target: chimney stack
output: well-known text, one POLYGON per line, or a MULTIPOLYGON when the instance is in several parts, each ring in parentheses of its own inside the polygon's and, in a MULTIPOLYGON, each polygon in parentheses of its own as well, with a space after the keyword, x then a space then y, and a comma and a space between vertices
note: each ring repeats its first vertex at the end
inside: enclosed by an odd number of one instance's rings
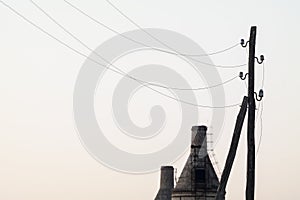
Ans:
POLYGON ((163 166, 162 165, 161 170, 160 188, 155 198, 155 200, 171 200, 172 190, 173 192, 174 186, 174 168, 171 166, 163 166))
POLYGON ((206 155, 207 153, 207 136, 206 138, 207 127, 205 126, 193 126, 192 129, 192 133, 191 150, 193 150, 193 147, 197 149, 200 149, 200 155, 206 155))
POLYGON ((162 166, 161 169, 161 173, 160 188, 163 189, 173 189, 174 187, 174 168, 171 166, 162 166))

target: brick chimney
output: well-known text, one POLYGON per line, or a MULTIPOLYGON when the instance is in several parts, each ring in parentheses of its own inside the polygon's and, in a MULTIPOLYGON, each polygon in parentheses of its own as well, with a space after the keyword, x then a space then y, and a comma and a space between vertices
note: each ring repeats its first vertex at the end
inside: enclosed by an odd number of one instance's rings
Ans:
POLYGON ((174 168, 171 166, 162 166, 161 169, 160 189, 159 190, 156 197, 155 196, 155 200, 170 200, 171 198, 172 192, 174 188, 174 168))

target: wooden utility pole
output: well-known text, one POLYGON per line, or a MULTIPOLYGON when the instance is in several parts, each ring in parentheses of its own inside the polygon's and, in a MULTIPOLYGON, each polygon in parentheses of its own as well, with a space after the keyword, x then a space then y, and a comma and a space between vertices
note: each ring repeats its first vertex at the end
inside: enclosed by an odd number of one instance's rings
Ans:
POLYGON ((243 78, 243 72, 240 72, 240 79, 245 80, 248 74, 248 97, 244 97, 243 101, 242 106, 238 115, 230 148, 222 175, 220 183, 215 200, 225 200, 226 187, 227 183, 235 157, 242 128, 247 109, 248 105, 248 116, 247 139, 247 145, 248 149, 247 156, 247 175, 246 196, 246 200, 254 200, 255 182, 255 112, 256 108, 255 104, 255 100, 260 101, 264 95, 262 89, 260 90, 258 95, 254 90, 255 80, 255 58, 259 64, 262 64, 264 60, 264 56, 262 54, 260 57, 260 61, 255 55, 256 33, 256 26, 252 26, 251 28, 249 41, 245 44, 242 38, 241 43, 242 47, 249 45, 249 55, 248 72, 243 78))
POLYGON ((252 26, 250 31, 249 48, 248 74, 248 116, 247 139, 248 152, 247 157, 247 175, 246 196, 246 200, 254 200, 255 180, 255 108, 254 86, 255 82, 255 72, 254 68, 255 64, 255 55, 256 33, 256 26, 252 26))
POLYGON ((229 177, 232 167, 236 154, 237 149, 240 137, 243 124, 247 110, 248 98, 245 96, 243 99, 242 105, 239 114, 238 114, 233 135, 231 144, 228 155, 226 161, 224 169, 222 173, 220 184, 218 188, 217 194, 215 200, 225 200, 226 188, 226 187, 229 177))

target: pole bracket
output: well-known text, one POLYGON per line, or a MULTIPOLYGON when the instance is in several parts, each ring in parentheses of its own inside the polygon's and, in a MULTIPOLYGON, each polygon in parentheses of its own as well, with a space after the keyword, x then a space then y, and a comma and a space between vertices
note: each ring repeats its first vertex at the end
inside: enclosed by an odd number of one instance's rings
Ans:
POLYGON ((240 71, 239 76, 242 80, 245 80, 248 74, 247 72, 245 75, 245 77, 242 71, 241 73, 240 71))
POLYGON ((245 46, 246 48, 249 42, 248 40, 245 44, 245 40, 243 39, 241 39, 241 43, 240 41, 241 46, 245 48, 245 46))
POLYGON ((261 101, 264 95, 264 93, 262 89, 261 90, 260 88, 259 93, 258 95, 256 92, 254 92, 256 100, 259 101, 261 101))
POLYGON ((256 60, 258 64, 262 64, 264 61, 264 55, 260 55, 260 59, 259 61, 258 57, 255 57, 256 60))

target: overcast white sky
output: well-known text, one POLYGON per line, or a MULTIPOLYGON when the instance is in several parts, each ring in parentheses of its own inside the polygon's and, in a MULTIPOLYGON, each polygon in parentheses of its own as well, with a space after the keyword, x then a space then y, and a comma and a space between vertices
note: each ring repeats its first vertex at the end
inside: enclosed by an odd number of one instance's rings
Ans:
MULTIPOLYGON (((0 115, 0 199, 11 200, 43 200, 124 199, 138 200, 143 199, 153 199, 159 187, 159 172, 139 175, 126 174, 114 171, 100 164, 89 155, 81 144, 76 132, 73 116, 73 89, 79 71, 85 59, 79 56, 47 36, 17 16, 0 3, 0 71, 0 90, 1 94, 0 115)), ((257 55, 264 54, 266 59, 265 72, 265 92, 263 118, 263 136, 257 162, 257 172, 256 195, 257 199, 300 199, 298 184, 300 177, 299 170, 300 166, 299 151, 300 129, 298 123, 300 118, 299 93, 300 80, 299 75, 300 70, 298 62, 300 39, 299 12, 300 4, 297 0, 285 1, 272 0, 248 1, 199 1, 160 0, 148 1, 144 0, 128 1, 112 0, 114 4, 143 27, 167 29, 183 34, 195 41, 208 52, 221 49, 236 43, 242 38, 247 39, 251 25, 258 26, 257 41, 257 55)), ((62 0, 46 1, 36 0, 40 5, 90 46, 94 48, 115 35, 96 25, 66 5, 62 0)), ((72 0, 72 2, 96 18, 122 32, 137 29, 121 16, 105 1, 84 1, 72 0)), ((5 2, 49 32, 74 47, 88 54, 89 52, 65 34, 44 16, 28 1, 6 1, 5 2)), ((227 199, 243 199, 245 187, 246 138, 244 130, 237 156, 227 190, 227 199)), ((227 110, 227 120, 221 137, 215 149, 220 168, 223 167, 238 108, 227 110)), ((227 55, 211 57, 215 64, 239 64, 246 61, 245 49, 237 48, 227 55)), ((246 90, 243 81, 236 81, 225 88, 227 104, 240 102, 246 90)), ((219 70, 220 75, 225 80, 237 74, 241 69, 219 70)), ((186 154, 174 164, 180 172, 186 158, 186 154)), ((261 81, 261 67, 257 65, 257 90, 261 81)), ((259 136, 260 123, 256 131, 259 136)), ((203 118, 200 123, 208 123, 203 118)))

